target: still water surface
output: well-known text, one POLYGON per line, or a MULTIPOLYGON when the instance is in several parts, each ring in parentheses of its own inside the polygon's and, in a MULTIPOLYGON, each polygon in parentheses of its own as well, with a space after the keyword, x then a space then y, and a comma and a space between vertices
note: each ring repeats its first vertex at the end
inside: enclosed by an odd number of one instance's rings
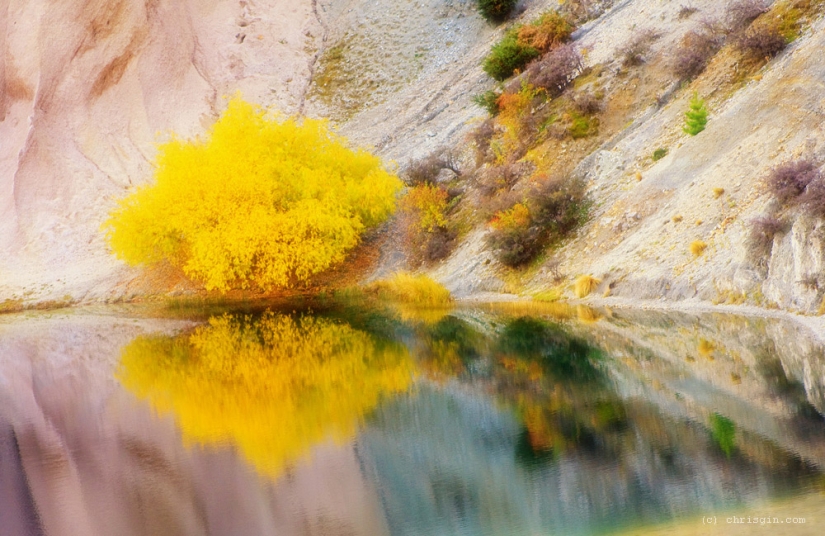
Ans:
POLYGON ((776 511, 776 505, 792 501, 781 513, 807 518, 805 525, 781 527, 788 534, 825 534, 825 420, 825 353, 811 332, 792 322, 742 317, 556 307, 480 307, 438 311, 327 307, 319 311, 198 313, 186 319, 150 319, 146 312, 127 309, 7 316, 0 318, 0 535, 516 535, 644 533, 662 524, 683 523, 700 534, 728 534, 724 526, 702 526, 702 517, 776 511))

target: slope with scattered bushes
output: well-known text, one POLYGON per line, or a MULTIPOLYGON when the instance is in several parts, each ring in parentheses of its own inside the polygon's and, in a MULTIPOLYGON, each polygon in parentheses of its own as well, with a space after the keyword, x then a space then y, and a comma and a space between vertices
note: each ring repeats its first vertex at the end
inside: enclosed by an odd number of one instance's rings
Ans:
MULTIPOLYGON (((315 117, 331 117, 338 132, 396 165, 405 184, 397 217, 378 234, 385 237, 375 272, 378 277, 409 268, 429 272, 459 297, 488 292, 574 297, 576 280, 584 274, 600 282, 589 296, 610 294, 609 299, 693 299, 817 312, 825 294, 821 172, 825 154, 821 50, 825 44, 824 2, 817 0, 646 2, 642 0, 526 0, 492 23, 481 15, 478 1, 428 0, 405 5, 389 0, 295 3, 307 20, 295 35, 273 27, 274 41, 259 29, 280 4, 273 0, 250 7, 218 7, 213 18, 238 21, 237 32, 203 32, 198 64, 204 83, 192 79, 174 86, 190 93, 220 95, 246 85, 254 101, 315 117), (264 80, 257 55, 279 58, 279 46, 305 61, 264 80), (208 40, 227 34, 233 41, 217 47, 208 40), (690 134, 683 132, 687 112, 693 114, 690 134), (290 95, 268 96, 288 86, 290 95)), ((99 259, 105 252, 102 241, 48 222, 74 217, 82 220, 74 229, 97 229, 106 211, 77 210, 90 189, 55 190, 56 203, 30 203, 45 196, 30 178, 38 175, 33 154, 51 149, 58 123, 37 118, 31 137, 16 134, 16 148, 30 138, 20 185, 6 179, 5 205, 41 210, 4 223, 37 221, 30 239, 53 245, 66 236, 66 251, 98 251, 86 259, 99 259)), ((110 207, 131 179, 138 185, 149 178, 152 151, 142 127, 138 151, 112 149, 111 155, 127 155, 128 178, 88 206, 110 207), (139 151, 142 165, 132 166, 139 151)), ((136 274, 107 264, 109 278, 71 279, 78 296, 96 287, 90 298, 123 294, 136 274)), ((194 112, 164 126, 161 112, 151 111, 151 128, 191 134, 204 131, 225 105, 214 97, 204 118, 194 112)), ((19 84, 7 68, 7 117, 25 117, 19 103, 33 101, 32 64, 22 62, 19 84)), ((0 281, 0 298, 18 299, 55 275, 28 269, 25 284, 13 278, 0 281)), ((94 154, 103 124, 98 113, 88 127, 72 134, 73 146, 94 154)), ((117 157, 96 158, 95 185, 120 176, 117 157)), ((121 77, 103 77, 117 88, 134 87, 138 69, 129 67, 121 77)), ((76 187, 87 166, 64 166, 76 187)), ((67 283, 48 290, 66 295, 67 283)), ((73 74, 71 80, 96 79, 73 74)))

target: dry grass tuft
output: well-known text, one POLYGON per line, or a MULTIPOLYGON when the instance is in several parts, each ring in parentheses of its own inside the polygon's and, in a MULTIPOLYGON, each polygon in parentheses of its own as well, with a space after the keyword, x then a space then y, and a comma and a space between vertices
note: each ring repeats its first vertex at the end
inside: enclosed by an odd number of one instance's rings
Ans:
POLYGON ((691 243, 689 247, 692 254, 697 257, 703 254, 707 248, 707 244, 701 240, 696 240, 691 243))
POLYGON ((701 338, 699 342, 698 349, 699 354, 705 357, 711 356, 715 349, 715 345, 711 342, 706 339, 701 338))
POLYGON ((592 293, 601 282, 602 281, 589 275, 581 275, 576 280, 574 290, 575 295, 579 298, 583 298, 592 293))
POLYGON ((536 301, 543 302, 555 302, 561 299, 561 293, 555 289, 550 290, 538 292, 532 295, 532 299, 536 301))
POLYGON ((376 282, 367 286, 367 290, 376 291, 383 299, 404 303, 425 306, 441 306, 449 304, 452 300, 449 291, 441 285, 426 275, 415 275, 404 272, 398 272, 388 279, 376 282))
POLYGON ((583 305, 578 305, 576 308, 576 315, 578 320, 584 323, 594 323, 603 318, 604 317, 594 309, 583 305))
POLYGON ((720 197, 725 193, 725 189, 720 187, 717 187, 713 189, 713 193, 714 197, 718 199, 720 197))
POLYGON ((683 221, 683 216, 681 215, 677 215, 672 217, 672 221, 675 223, 679 223, 683 221))

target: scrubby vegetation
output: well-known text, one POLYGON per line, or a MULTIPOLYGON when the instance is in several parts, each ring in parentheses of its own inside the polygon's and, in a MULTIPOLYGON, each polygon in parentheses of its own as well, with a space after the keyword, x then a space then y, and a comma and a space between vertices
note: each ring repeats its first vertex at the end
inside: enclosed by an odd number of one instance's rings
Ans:
POLYGON ((706 24, 699 30, 692 30, 683 37, 676 51, 672 67, 674 73, 680 80, 688 80, 694 78, 703 72, 712 57, 724 45, 724 35, 719 27, 713 24, 706 24))
POLYGON ((513 75, 517 70, 521 70, 531 61, 569 40, 574 27, 564 18, 555 12, 548 12, 532 22, 514 27, 507 31, 503 39, 493 46, 489 55, 484 59, 483 66, 484 71, 496 80, 503 81, 513 75))
POLYGON ((526 72, 526 78, 533 87, 543 90, 549 98, 555 98, 562 94, 569 86, 577 74, 583 70, 581 55, 573 45, 563 45, 555 49, 536 62, 532 63, 526 72))
POLYGON ((491 231, 487 241, 494 251, 499 261, 508 266, 516 267, 532 261, 546 246, 555 242, 565 236, 585 220, 589 203, 583 181, 570 178, 545 178, 528 192, 525 200, 514 204, 510 208, 497 212, 490 222, 491 231))
POLYGON ((510 14, 518 3, 518 0, 477 0, 478 8, 484 18, 492 22, 499 22, 505 20, 510 14))
POLYGON ((453 176, 459 177, 462 173, 457 158, 451 150, 443 149, 435 152, 423 158, 411 161, 402 172, 402 176, 406 183, 412 186, 417 186, 425 184, 435 184, 439 176, 444 169, 451 172, 453 176))
POLYGON ((577 298, 584 298, 593 292, 601 282, 600 280, 589 275, 581 275, 576 280, 574 287, 574 292, 577 298))
POLYGON ((448 256, 452 252, 458 233, 456 226, 448 218, 449 214, 454 208, 461 195, 461 188, 449 188, 450 180, 460 180, 462 173, 457 159, 452 151, 441 149, 426 157, 410 162, 401 175, 410 186, 399 202, 401 230, 404 236, 404 242, 410 255, 410 260, 413 265, 440 260, 448 256))
POLYGON ((489 90, 473 97, 473 102, 484 109, 492 116, 499 114, 498 100, 501 95, 500 92, 493 90, 489 90))
POLYGON ((767 268, 767 260, 772 248, 773 242, 776 235, 785 231, 787 226, 784 221, 774 216, 761 216, 750 221, 750 230, 747 241, 748 253, 751 261, 763 268, 767 268))
POLYGON ((483 70, 495 80, 502 81, 510 77, 517 69, 521 69, 525 66, 532 60, 539 56, 539 51, 520 42, 519 42, 517 30, 511 29, 502 40, 494 44, 489 55, 484 59, 483 66, 483 70))
POLYGON ((622 59, 622 65, 627 68, 642 65, 646 60, 652 44, 660 36, 652 30, 642 30, 634 35, 619 51, 620 56, 622 59))
POLYGON ((742 53, 754 60, 767 59, 772 58, 781 52, 787 45, 787 41, 776 24, 766 24, 753 25, 739 37, 736 43, 742 53))
POLYGON ((689 109, 685 114, 685 124, 683 130, 686 133, 692 136, 697 135, 705 129, 707 122, 708 111, 706 109, 704 100, 699 97, 695 92, 690 102, 689 109))
POLYGON ((807 159, 801 159, 780 164, 772 170, 767 178, 767 185, 769 190, 780 203, 787 205, 799 205, 802 201, 802 195, 813 182, 822 182, 822 175, 815 163, 807 159))
POLYGON ((362 232, 383 222, 393 212, 400 181, 383 168, 379 159, 365 152, 349 150, 344 139, 330 131, 324 122, 311 120, 276 120, 269 113, 235 97, 206 136, 189 141, 175 139, 159 147, 154 182, 135 191, 121 201, 104 225, 110 245, 117 255, 131 264, 152 264, 164 261, 181 268, 186 275, 210 289, 250 288, 268 290, 298 285, 338 263, 359 243, 362 232))
POLYGON ((668 149, 666 148, 658 148, 653 152, 652 157, 652 161, 657 161, 665 157, 668 153, 668 149))
POLYGON ((415 275, 404 272, 399 272, 387 279, 370 284, 365 289, 370 292, 376 292, 385 300, 398 302, 413 305, 432 307, 448 305, 452 300, 449 291, 437 282, 424 275, 415 275))

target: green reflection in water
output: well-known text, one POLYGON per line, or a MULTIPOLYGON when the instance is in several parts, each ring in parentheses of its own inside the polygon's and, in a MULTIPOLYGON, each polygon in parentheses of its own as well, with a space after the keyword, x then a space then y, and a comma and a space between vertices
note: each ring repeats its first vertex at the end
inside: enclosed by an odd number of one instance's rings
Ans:
POLYGON ((413 368, 407 350, 400 344, 377 341, 368 334, 341 323, 309 316, 298 318, 268 312, 259 317, 225 315, 211 318, 208 323, 187 334, 174 337, 139 337, 124 349, 118 376, 123 385, 139 397, 148 400, 158 412, 174 414, 186 441, 206 444, 232 442, 260 472, 274 476, 306 454, 313 445, 330 437, 340 441, 350 440, 363 416, 376 407, 381 397, 407 390, 412 379, 413 368))
POLYGON ((711 417, 710 421, 711 425, 711 434, 715 442, 726 456, 730 457, 735 447, 735 440, 736 428, 733 422, 729 419, 715 412, 711 417))

